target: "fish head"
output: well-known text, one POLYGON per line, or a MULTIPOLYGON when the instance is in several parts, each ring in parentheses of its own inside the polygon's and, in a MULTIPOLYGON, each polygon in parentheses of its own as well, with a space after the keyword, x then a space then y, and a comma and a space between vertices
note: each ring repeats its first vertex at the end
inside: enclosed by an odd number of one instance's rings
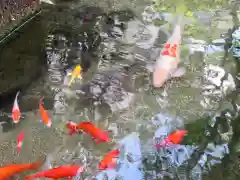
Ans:
POLYGON ((49 120, 46 124, 47 127, 50 128, 51 128, 52 124, 51 120, 49 118, 49 120))
POLYGON ((178 144, 182 142, 185 135, 186 135, 187 131, 185 130, 177 130, 176 132, 172 134, 168 137, 169 141, 170 141, 174 144, 178 144))
POLYGON ((107 166, 104 160, 101 162, 100 162, 98 167, 100 170, 104 170, 108 167, 107 166))
POLYGON ((116 157, 119 156, 120 152, 120 149, 117 149, 113 151, 114 153, 112 154, 116 157))
POLYGON ((109 143, 110 141, 110 139, 107 132, 96 132, 96 134, 94 136, 99 140, 102 142, 104 142, 109 143))
POLYGON ((44 108, 43 107, 43 102, 44 104, 43 99, 40 99, 39 102, 39 108, 41 112, 44 108))

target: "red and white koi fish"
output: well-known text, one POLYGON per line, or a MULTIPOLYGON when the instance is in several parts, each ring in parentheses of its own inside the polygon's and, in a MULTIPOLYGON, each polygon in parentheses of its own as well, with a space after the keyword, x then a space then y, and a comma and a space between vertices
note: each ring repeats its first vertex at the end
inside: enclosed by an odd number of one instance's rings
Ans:
POLYGON ((186 136, 187 132, 186 130, 178 130, 176 131, 168 136, 168 137, 161 142, 155 145, 155 146, 158 150, 159 148, 173 144, 180 144, 183 140, 184 136, 186 136))
POLYGON ((69 131, 69 135, 72 135, 78 132, 79 131, 78 128, 78 124, 74 122, 70 121, 68 121, 66 125, 66 126, 69 131))
POLYGON ((90 122, 82 122, 78 124, 78 129, 83 131, 87 133, 92 137, 96 144, 98 144, 102 142, 110 142, 110 139, 107 132, 105 132, 98 128, 90 122))
POLYGON ((178 21, 174 29, 172 34, 165 44, 163 49, 156 61, 153 72, 153 86, 156 87, 162 87, 163 85, 169 78, 174 77, 180 77, 185 73, 185 69, 183 68, 178 68, 178 64, 180 63, 180 53, 181 35, 182 21, 183 15, 179 15, 178 17, 178 21))
POLYGON ((0 179, 3 180, 8 180, 8 179, 16 174, 21 173, 28 170, 36 170, 41 167, 42 163, 40 162, 34 162, 36 163, 28 164, 14 164, 3 167, 0 167, 0 179))
POLYGON ((32 175, 28 176, 25 177, 25 180, 32 180, 38 178, 49 178, 54 179, 67 178, 69 177, 70 179, 75 176, 79 173, 82 173, 84 170, 85 169, 77 165, 72 165, 74 166, 61 166, 51 169, 46 170, 32 175))
POLYGON ((114 150, 105 155, 103 159, 99 164, 99 169, 102 170, 108 169, 111 168, 115 168, 117 164, 117 158, 118 158, 120 154, 120 150, 119 149, 115 149, 117 150, 114 150))
POLYGON ((20 152, 23 142, 24 136, 24 132, 23 131, 21 132, 20 133, 18 136, 17 141, 17 151, 20 152))
POLYGON ((52 122, 50 117, 49 117, 48 113, 43 106, 43 99, 40 99, 39 106, 41 119, 44 124, 48 127, 50 128, 52 126, 52 122))
POLYGON ((12 118, 14 123, 18 123, 20 119, 21 115, 20 109, 18 103, 18 96, 20 92, 18 91, 15 98, 12 110, 12 118))

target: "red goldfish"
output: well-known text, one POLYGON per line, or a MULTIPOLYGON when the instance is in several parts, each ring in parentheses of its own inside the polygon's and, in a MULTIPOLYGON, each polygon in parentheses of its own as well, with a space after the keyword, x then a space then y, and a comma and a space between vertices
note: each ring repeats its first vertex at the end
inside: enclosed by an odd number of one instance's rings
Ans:
POLYGON ((41 164, 40 162, 34 162, 36 163, 28 164, 17 164, 9 165, 4 167, 0 167, 0 179, 3 180, 7 179, 16 174, 21 173, 27 170, 38 170, 36 169, 40 168, 41 164))
POLYGON ((154 146, 158 149, 161 147, 166 146, 172 144, 180 144, 183 140, 184 136, 186 136, 187 131, 185 130, 177 130, 177 131, 169 135, 166 139, 159 143, 154 146))
POLYGON ((110 168, 115 168, 117 164, 117 158, 118 158, 120 154, 120 150, 119 149, 115 149, 117 150, 114 150, 105 155, 103 159, 99 164, 99 168, 100 170, 104 170, 110 168))
POLYGON ((17 151, 20 152, 23 142, 24 136, 24 132, 23 131, 18 135, 17 142, 17 151))
POLYGON ((105 132, 98 128, 90 122, 82 122, 78 124, 78 128, 83 131, 87 133, 92 136, 93 140, 95 140, 95 143, 98 144, 101 142, 110 142, 110 139, 107 132, 105 132))
POLYGON ((163 85, 169 78, 174 77, 180 77, 185 73, 185 69, 183 68, 178 68, 178 64, 180 63, 180 54, 181 34, 181 22, 183 17, 180 15, 178 18, 178 22, 171 36, 166 43, 159 57, 157 58, 153 73, 153 85, 156 87, 162 87, 163 85))
POLYGON ((18 99, 17 99, 20 92, 18 91, 15 98, 12 110, 12 118, 14 123, 18 123, 20 119, 21 115, 20 109, 18 103, 18 99))
POLYGON ((82 173, 84 170, 85 169, 77 165, 73 165, 75 166, 61 166, 47 170, 41 172, 25 177, 25 180, 31 180, 37 178, 44 178, 58 179, 62 178, 73 177, 77 175, 78 173, 82 173))
POLYGON ((43 101, 44 100, 40 99, 39 106, 41 118, 42 122, 48 127, 50 128, 52 124, 51 120, 47 112, 43 106, 43 101))
POLYGON ((74 133, 78 132, 78 126, 75 122, 69 121, 68 121, 66 125, 66 126, 69 131, 69 135, 73 135, 74 133))

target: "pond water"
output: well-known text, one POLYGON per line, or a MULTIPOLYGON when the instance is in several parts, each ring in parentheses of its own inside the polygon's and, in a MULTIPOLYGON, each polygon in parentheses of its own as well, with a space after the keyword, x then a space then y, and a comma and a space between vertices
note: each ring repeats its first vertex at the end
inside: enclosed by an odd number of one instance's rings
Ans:
MULTIPOLYGON (((229 28, 233 28, 234 23, 230 14, 232 10, 227 8, 210 12, 195 12, 198 31, 190 30, 183 34, 183 42, 181 58, 181 65, 187 69, 186 74, 182 78, 169 80, 162 88, 157 89, 152 87, 152 77, 148 68, 155 60, 170 34, 169 26, 173 24, 173 15, 169 13, 157 13, 149 6, 139 15, 135 16, 135 12, 128 10, 111 11, 106 14, 101 8, 95 7, 74 6, 67 3, 44 10, 40 18, 46 33, 44 48, 45 47, 47 65, 41 77, 19 95, 19 103, 24 116, 20 124, 12 124, 11 118, 7 117, 11 111, 11 103, 2 109, 2 131, 0 139, 0 160, 1 164, 32 162, 46 155, 46 162, 42 169, 65 164, 74 164, 86 165, 87 169, 80 178, 85 179, 192 179, 213 179, 226 177, 234 179, 237 175, 232 172, 238 161, 232 161, 238 154, 239 125, 237 81, 236 76, 236 64, 230 53, 224 52, 227 46, 225 40, 232 36, 228 32, 229 28), (80 134, 69 136, 64 123, 69 120, 76 122, 90 121, 99 127, 109 132, 113 142, 108 144, 104 143, 96 145, 86 134, 80 134), (163 148, 158 152, 153 146, 155 139, 164 137, 177 129, 186 129, 188 133, 182 144, 163 148), (97 168, 102 156, 114 148, 119 146, 123 148, 117 169, 100 172, 97 168), (44 105, 52 117, 53 127, 49 129, 40 122, 38 106, 39 100, 44 96, 44 105), (66 87, 66 83, 69 78, 68 74, 79 62, 83 68, 83 80, 75 82, 71 88, 66 87), (25 132, 24 143, 20 155, 16 150, 16 139, 21 130, 25 132), (155 20, 161 21, 161 26, 153 25, 155 20)), ((192 21, 186 18, 186 26, 190 25, 192 21)), ((24 175, 14 176, 14 179, 22 179, 24 175)))

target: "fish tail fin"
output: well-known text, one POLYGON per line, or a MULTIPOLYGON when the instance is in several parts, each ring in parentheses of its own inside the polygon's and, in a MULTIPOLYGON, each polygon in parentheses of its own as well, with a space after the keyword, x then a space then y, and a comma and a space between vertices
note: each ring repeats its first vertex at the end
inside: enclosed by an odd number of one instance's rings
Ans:
POLYGON ((17 146, 17 152, 20 153, 21 149, 21 147, 19 146, 17 146))
POLYGON ((50 128, 52 125, 51 119, 49 119, 49 120, 46 125, 46 126, 50 128))
POLYGON ((176 24, 178 25, 182 25, 183 24, 184 14, 182 13, 178 13, 176 16, 176 24))
POLYGON ((185 24, 184 21, 184 14, 182 13, 178 13, 176 16, 176 28, 179 28, 181 30, 178 32, 183 32, 185 24))
POLYGON ((19 96, 20 92, 21 91, 17 91, 16 96, 17 98, 19 96))
POLYGON ((68 87, 70 87, 73 82, 74 78, 73 76, 72 76, 68 84, 68 87))
POLYGON ((40 100, 39 104, 42 105, 44 104, 43 99, 44 101, 44 97, 41 97, 40 100))

